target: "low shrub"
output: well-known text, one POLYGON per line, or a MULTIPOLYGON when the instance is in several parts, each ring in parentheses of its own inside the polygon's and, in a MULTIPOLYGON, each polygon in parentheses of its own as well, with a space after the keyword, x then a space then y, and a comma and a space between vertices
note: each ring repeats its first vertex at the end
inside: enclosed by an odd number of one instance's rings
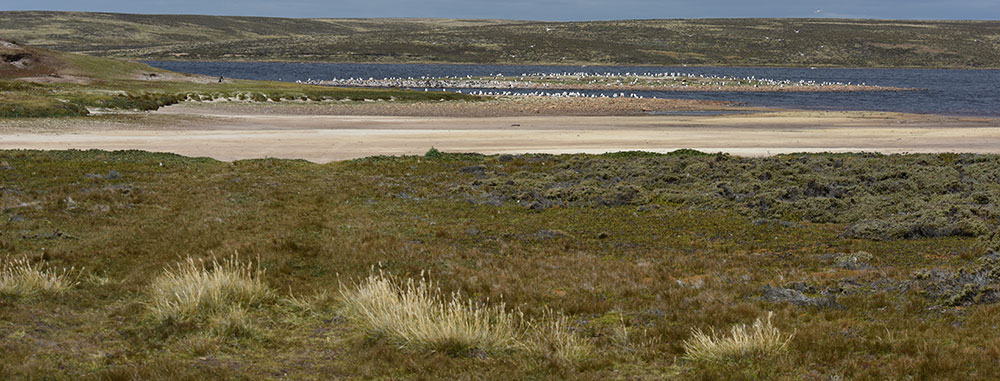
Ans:
POLYGON ((34 96, 23 94, 17 94, 7 95, 0 93, 0 118, 26 118, 45 117, 68 116, 83 116, 89 113, 87 109, 82 105, 70 102, 65 102, 58 99, 34 96))

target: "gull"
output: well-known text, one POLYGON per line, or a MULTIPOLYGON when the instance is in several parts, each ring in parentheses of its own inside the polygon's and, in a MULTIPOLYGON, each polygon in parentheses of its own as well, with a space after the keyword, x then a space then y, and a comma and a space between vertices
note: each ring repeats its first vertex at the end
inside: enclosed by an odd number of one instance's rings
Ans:
POLYGON ((794 34, 795 32, 796 34, 800 33, 800 30, 794 30, 794 34))
POLYGON ((546 30, 546 32, 552 31, 554 29, 547 27, 545 28, 546 30))
POLYGON ((817 14, 822 13, 823 11, 823 9, 819 9, 814 12, 817 14))

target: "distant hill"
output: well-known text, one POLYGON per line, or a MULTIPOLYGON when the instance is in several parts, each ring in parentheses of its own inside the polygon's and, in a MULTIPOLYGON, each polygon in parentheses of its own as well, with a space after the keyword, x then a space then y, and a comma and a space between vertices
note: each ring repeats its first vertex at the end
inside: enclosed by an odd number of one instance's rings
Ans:
POLYGON ((0 37, 39 46, 96 55, 148 59, 251 60, 361 62, 438 62, 515 64, 585 64, 881 67, 1000 68, 1000 21, 918 21, 818 19, 716 19, 561 22, 431 19, 300 19, 185 15, 147 15, 59 12, 0 12, 0 37))

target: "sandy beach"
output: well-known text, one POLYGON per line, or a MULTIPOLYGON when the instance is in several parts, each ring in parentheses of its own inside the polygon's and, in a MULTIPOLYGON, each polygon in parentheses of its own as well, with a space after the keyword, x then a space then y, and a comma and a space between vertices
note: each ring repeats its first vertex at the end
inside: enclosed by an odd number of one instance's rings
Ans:
MULTIPOLYGON (((334 115, 330 112, 301 113, 308 109, 230 105, 180 105, 129 118, 89 119, 76 123, 66 120, 56 128, 44 128, 51 120, 0 122, 0 149, 94 149, 113 150, 134 149, 176 153, 189 156, 206 156, 221 160, 235 160, 266 157, 303 159, 319 163, 378 155, 419 155, 434 147, 448 152, 511 153, 598 153, 631 150, 666 152, 682 148, 754 156, 799 152, 851 152, 864 151, 888 153, 953 152, 1000 153, 1000 121, 993 119, 862 112, 818 112, 790 111, 711 115, 627 115, 623 116, 547 115, 460 116, 461 108, 450 115, 429 116, 417 111, 414 116, 385 115, 334 115)), ((385 114, 400 114, 391 107, 367 108, 363 105, 358 111, 386 110, 385 114)), ((420 111, 425 106, 400 106, 420 111)))

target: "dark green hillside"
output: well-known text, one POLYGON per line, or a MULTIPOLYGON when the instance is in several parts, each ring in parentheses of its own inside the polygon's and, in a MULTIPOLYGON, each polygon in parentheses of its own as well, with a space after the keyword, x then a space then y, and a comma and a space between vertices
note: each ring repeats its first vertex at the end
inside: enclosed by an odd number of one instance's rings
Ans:
POLYGON ((109 56, 152 59, 263 60, 362 62, 439 62, 529 64, 589 63, 598 64, 902 67, 1000 68, 1000 21, 916 21, 824 19, 718 19, 569 22, 427 19, 299 19, 180 15, 146 15, 46 12, 0 12, 0 36, 44 47, 109 56))

